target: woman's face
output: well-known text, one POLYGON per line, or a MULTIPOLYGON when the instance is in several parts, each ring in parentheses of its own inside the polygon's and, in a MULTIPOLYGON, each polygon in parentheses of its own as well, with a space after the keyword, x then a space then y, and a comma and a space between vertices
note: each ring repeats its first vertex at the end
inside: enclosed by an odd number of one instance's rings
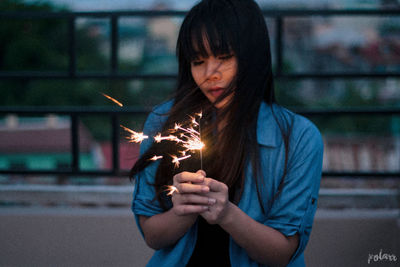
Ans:
POLYGON ((217 98, 225 92, 233 80, 237 72, 237 57, 233 54, 224 54, 216 56, 212 55, 211 51, 208 51, 208 57, 199 57, 191 62, 191 70, 192 76, 197 85, 203 93, 218 109, 224 107, 230 100, 233 96, 233 93, 227 96, 216 104, 217 98))

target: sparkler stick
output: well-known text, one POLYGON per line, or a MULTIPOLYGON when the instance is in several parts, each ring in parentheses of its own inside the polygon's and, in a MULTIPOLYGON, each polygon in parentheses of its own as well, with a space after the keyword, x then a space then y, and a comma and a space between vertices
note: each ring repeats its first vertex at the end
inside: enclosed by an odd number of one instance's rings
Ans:
MULTIPOLYGON (((203 170, 203 162, 202 157, 203 159, 202 154, 202 149, 200 149, 200 164, 201 168, 199 169, 203 170)), ((198 124, 199 128, 199 134, 201 140, 201 125, 200 123, 198 124)), ((202 116, 202 112, 201 112, 197 114, 199 116, 199 120, 201 120, 202 116)))

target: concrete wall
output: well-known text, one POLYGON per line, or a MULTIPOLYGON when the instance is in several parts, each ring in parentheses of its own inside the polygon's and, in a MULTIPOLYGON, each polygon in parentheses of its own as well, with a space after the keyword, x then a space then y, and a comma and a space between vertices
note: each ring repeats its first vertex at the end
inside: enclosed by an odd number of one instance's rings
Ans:
POLYGON ((129 208, 119 209, 91 208, 82 209, 72 208, 29 208, 2 208, 0 212, 0 266, 81 266, 144 266, 152 253, 146 246, 139 233, 129 208))
POLYGON ((399 210, 354 210, 318 210, 316 216, 312 233, 305 255, 307 266, 339 267, 376 266, 400 266, 400 237, 399 210), (373 255, 378 254, 382 249, 382 254, 387 253, 394 254, 397 258, 397 262, 380 261, 374 262, 373 260, 368 264, 369 254, 373 255))
MULTIPOLYGON (((0 208, 0 266, 86 266, 144 266, 152 253, 151 249, 147 248, 139 233, 129 208, 58 208, 0 208)), ((317 211, 314 227, 306 253, 307 266, 399 266, 400 260, 400 239, 399 210, 321 210, 317 211), (384 253, 397 255, 397 262, 387 262, 381 261, 368 263, 368 254, 379 254, 380 250, 384 253)))

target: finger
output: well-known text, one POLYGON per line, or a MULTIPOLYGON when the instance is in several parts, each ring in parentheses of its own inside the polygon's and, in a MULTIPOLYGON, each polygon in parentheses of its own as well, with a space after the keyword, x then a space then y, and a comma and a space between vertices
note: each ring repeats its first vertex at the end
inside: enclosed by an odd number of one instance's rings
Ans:
POLYGON ((206 172, 203 170, 199 170, 195 173, 203 175, 205 178, 206 176, 206 172))
POLYGON ((199 173, 186 172, 182 172, 180 173, 175 175, 174 178, 174 182, 177 183, 186 183, 190 182, 195 183, 201 183, 203 182, 205 177, 203 174, 199 173))
POLYGON ((175 208, 177 214, 180 215, 186 215, 198 213, 201 213, 208 210, 208 206, 198 205, 181 205, 175 208))
MULTIPOLYGON (((197 184, 201 184, 204 183, 204 179, 206 176, 206 172, 203 170, 198 170, 196 173, 200 175, 203 175, 204 177, 199 183, 198 181, 197 184)), ((195 183, 196 183, 196 182, 192 182, 195 183)))
POLYGON ((200 213, 200 215, 202 215, 204 219, 208 220, 206 219, 211 216, 212 212, 211 213, 210 208, 207 209, 200 213))
POLYGON ((207 185, 203 185, 187 183, 179 183, 176 187, 181 194, 194 193, 207 193, 211 190, 210 189, 207 185))
POLYGON ((210 178, 206 178, 204 184, 208 186, 211 192, 223 192, 228 191, 228 189, 227 185, 214 179, 210 178))
POLYGON ((212 205, 216 203, 216 199, 214 198, 203 196, 202 196, 195 194, 180 194, 180 203, 185 204, 207 205, 212 205))

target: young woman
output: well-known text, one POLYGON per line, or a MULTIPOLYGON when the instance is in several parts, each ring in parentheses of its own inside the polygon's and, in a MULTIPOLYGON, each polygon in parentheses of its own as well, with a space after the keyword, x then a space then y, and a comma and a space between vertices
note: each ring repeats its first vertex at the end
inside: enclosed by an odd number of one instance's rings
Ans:
POLYGON ((309 238, 316 208, 321 175, 323 145, 319 131, 310 121, 285 109, 275 103, 269 39, 264 18, 257 4, 252 0, 203 0, 191 9, 183 21, 177 43, 177 52, 179 67, 177 90, 173 100, 160 105, 149 115, 144 127, 144 133, 150 137, 160 133, 164 136, 169 135, 175 124, 187 121, 188 117, 201 111, 203 115, 200 121, 201 137, 206 146, 200 159, 199 153, 193 153, 190 158, 181 161, 178 168, 171 160, 171 155, 178 155, 180 147, 174 142, 168 141, 158 143, 149 138, 141 144, 141 156, 131 170, 131 174, 136 180, 132 208, 139 228, 147 244, 156 251, 147 266, 304 266, 303 252, 309 238), (173 185, 177 190, 170 197, 165 190, 165 185, 173 185), (155 155, 164 157, 154 162, 149 159, 155 155), (203 167, 200 171, 200 160, 203 167))

